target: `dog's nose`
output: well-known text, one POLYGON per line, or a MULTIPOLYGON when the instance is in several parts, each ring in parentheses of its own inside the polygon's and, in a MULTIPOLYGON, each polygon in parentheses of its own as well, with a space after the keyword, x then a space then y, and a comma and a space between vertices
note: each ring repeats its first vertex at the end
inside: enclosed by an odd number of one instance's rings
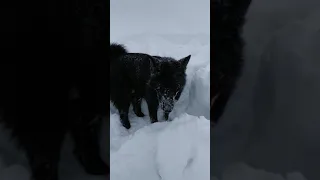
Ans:
POLYGON ((170 112, 169 113, 171 112, 173 108, 172 104, 166 104, 163 106, 163 110, 166 112, 170 112))

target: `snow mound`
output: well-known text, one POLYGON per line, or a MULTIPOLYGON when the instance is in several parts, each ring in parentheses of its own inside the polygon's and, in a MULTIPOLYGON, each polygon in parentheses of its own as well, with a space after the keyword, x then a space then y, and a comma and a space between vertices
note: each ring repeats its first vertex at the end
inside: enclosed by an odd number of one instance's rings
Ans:
MULTIPOLYGON (((205 180, 210 178, 210 158, 208 158, 210 151, 210 130, 209 121, 203 117, 200 118, 186 114, 182 114, 171 122, 161 122, 152 124, 138 130, 127 138, 118 149, 119 150, 111 152, 111 174, 110 178, 114 180, 140 179, 143 180, 158 180, 162 179, 171 180, 186 180, 201 179, 205 180)), ((119 121, 119 116, 113 114, 111 121, 119 121)))
POLYGON ((210 119, 210 65, 208 65, 204 67, 195 72, 192 81, 193 82, 190 87, 190 94, 189 92, 190 97, 188 98, 193 99, 188 103, 190 103, 188 108, 187 111, 190 115, 191 114, 199 116, 202 115, 206 117, 208 119, 210 119))

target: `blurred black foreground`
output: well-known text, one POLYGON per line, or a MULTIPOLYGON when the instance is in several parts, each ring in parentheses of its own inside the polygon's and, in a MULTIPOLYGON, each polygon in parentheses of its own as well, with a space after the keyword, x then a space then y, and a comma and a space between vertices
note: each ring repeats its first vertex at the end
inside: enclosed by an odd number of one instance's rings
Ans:
POLYGON ((211 23, 213 23, 213 36, 212 52, 213 56, 212 58, 213 64, 213 84, 211 96, 211 113, 213 116, 213 124, 216 124, 222 115, 231 95, 232 95, 238 79, 241 74, 242 67, 244 62, 243 57, 243 51, 244 43, 242 37, 242 29, 245 22, 245 16, 252 0, 214 0, 211 11, 213 12, 211 23))
POLYGON ((3 55, 2 60, 9 60, 0 64, 0 121, 13 131, 13 135, 19 142, 20 146, 27 154, 33 178, 37 180, 57 180, 61 144, 67 132, 71 132, 75 142, 74 154, 87 173, 98 175, 109 175, 109 167, 102 161, 100 155, 99 138, 101 117, 106 116, 108 97, 108 65, 102 62, 107 59, 107 49, 109 34, 107 30, 107 16, 109 8, 106 1, 98 0, 88 1, 50 1, 6 2, 1 7, 0 19, 2 23, 0 33, 1 40, 0 45, 3 55), (20 54, 19 58, 13 57, 20 54), (6 51, 10 56, 5 55, 6 51))

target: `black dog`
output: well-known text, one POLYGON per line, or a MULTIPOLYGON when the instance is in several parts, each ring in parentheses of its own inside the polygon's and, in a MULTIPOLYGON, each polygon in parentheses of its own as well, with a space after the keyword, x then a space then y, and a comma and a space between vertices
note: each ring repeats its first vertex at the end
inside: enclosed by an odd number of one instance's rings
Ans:
POLYGON ((169 113, 173 110, 174 104, 179 98, 186 82, 186 76, 185 72, 189 61, 192 55, 190 55, 177 61, 173 58, 167 57, 152 56, 140 53, 128 53, 122 45, 114 44, 110 44, 110 51, 111 55, 110 62, 110 97, 115 106, 119 111, 121 121, 124 127, 128 129, 131 127, 128 117, 129 106, 132 103, 135 114, 140 117, 144 116, 141 110, 141 99, 145 98, 148 105, 150 118, 152 123, 157 122, 157 112, 159 105, 165 111, 165 119, 168 119, 169 113))
POLYGON ((61 145, 66 133, 71 132, 75 142, 75 155, 86 171, 91 174, 100 175, 108 173, 108 167, 100 158, 99 137, 100 120, 94 121, 97 115, 106 115, 106 109, 108 105, 107 86, 107 74, 102 77, 99 68, 102 65, 90 64, 81 64, 69 66, 39 64, 35 65, 19 64, 15 65, 9 64, 0 64, 0 103, 1 121, 9 128, 13 130, 12 134, 18 141, 20 147, 24 149, 28 158, 32 173, 32 177, 36 180, 58 180, 58 167, 61 145))
POLYGON ((213 90, 211 102, 211 113, 213 113, 213 122, 216 123, 224 112, 226 105, 235 88, 237 80, 241 74, 242 67, 244 62, 243 57, 243 51, 244 43, 241 37, 242 28, 245 21, 245 15, 252 0, 214 0, 213 7, 213 50, 213 90))

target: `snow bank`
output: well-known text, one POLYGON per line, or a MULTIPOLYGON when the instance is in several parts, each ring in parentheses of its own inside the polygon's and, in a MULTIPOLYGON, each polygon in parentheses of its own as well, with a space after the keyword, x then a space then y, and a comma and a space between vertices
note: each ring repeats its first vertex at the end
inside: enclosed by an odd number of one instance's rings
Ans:
MULTIPOLYGON (((122 143, 121 147, 113 148, 111 155, 111 179, 116 180, 138 179, 145 180, 158 180, 162 179, 171 180, 188 180, 201 179, 205 180, 210 178, 210 160, 209 156, 210 150, 210 128, 209 121, 203 117, 197 117, 185 114, 183 114, 171 122, 161 122, 150 125, 140 129, 130 136, 125 140, 121 139, 122 143)), ((119 116, 115 114, 111 116, 111 120, 115 125, 119 120, 119 116)), ((127 131, 122 127, 118 127, 121 128, 123 133, 127 131)), ((114 137, 113 133, 110 137, 114 137)))
POLYGON ((192 82, 193 82, 190 87, 190 91, 189 95, 191 100, 188 102, 190 103, 187 110, 188 113, 191 114, 198 116, 202 115, 206 117, 208 119, 210 119, 210 65, 208 65, 196 71, 193 77, 192 82))

